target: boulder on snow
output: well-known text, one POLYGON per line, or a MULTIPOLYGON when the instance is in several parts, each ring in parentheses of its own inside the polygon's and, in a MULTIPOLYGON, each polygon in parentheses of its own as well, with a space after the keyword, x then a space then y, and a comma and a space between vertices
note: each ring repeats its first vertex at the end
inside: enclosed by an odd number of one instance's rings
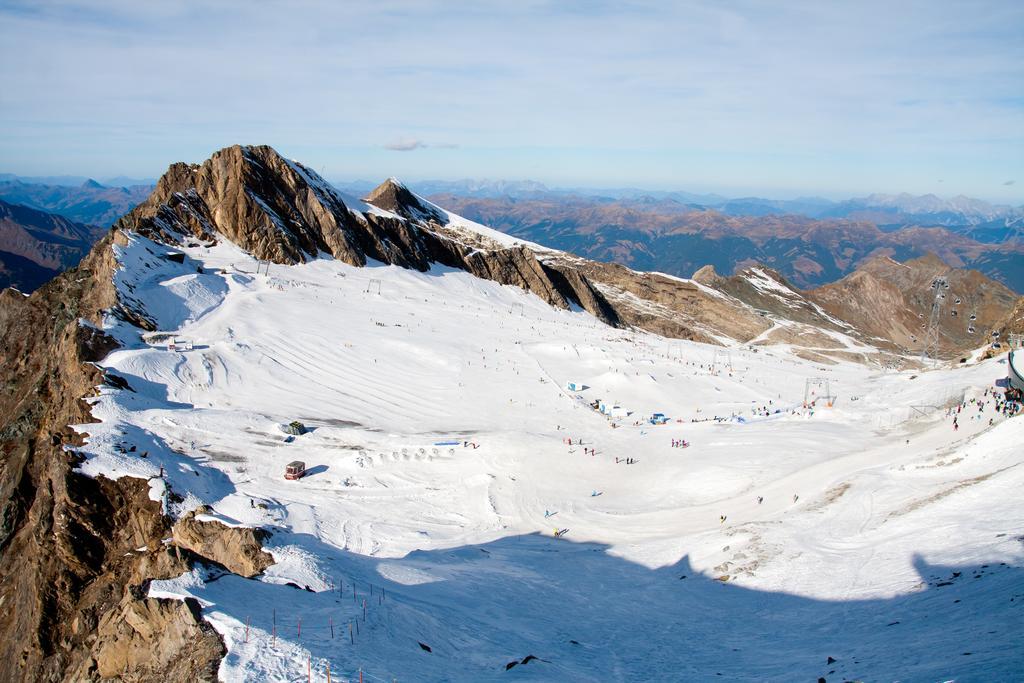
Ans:
POLYGON ((260 529, 245 527, 230 527, 218 521, 197 521, 194 513, 190 513, 174 525, 172 535, 175 544, 190 551, 203 558, 224 567, 233 573, 249 578, 259 574, 274 563, 273 557, 262 549, 262 542, 266 537, 266 532, 260 529))

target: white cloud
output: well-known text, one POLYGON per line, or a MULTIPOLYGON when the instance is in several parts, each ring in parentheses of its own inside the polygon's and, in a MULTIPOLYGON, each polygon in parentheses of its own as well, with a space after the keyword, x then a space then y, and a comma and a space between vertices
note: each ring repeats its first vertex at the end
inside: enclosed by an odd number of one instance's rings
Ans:
POLYGON ((411 151, 427 147, 427 145, 418 139, 410 138, 401 138, 393 142, 384 145, 384 148, 393 151, 411 151))

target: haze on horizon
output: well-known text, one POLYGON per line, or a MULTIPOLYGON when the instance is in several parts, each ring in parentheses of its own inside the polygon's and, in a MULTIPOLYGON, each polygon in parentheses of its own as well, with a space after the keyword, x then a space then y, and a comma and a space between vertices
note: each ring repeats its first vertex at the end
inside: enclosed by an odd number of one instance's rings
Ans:
POLYGON ((755 3, 561 2, 486 3, 430 2, 318 3, 160 3, 0 0, 0 171, 29 175, 159 176, 171 161, 200 161, 225 145, 266 143, 335 179, 530 178, 552 186, 637 187, 782 197, 812 194, 835 197, 878 192, 972 196, 1015 205, 1024 199, 1024 6, 1016 2, 785 3, 773 8, 755 3))

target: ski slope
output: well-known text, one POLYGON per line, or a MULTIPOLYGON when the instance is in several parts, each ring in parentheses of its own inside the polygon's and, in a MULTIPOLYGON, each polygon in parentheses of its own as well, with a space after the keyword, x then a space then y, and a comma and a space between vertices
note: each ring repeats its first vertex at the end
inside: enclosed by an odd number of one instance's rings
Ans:
POLYGON ((1024 482, 1024 419, 998 416, 985 393, 1006 370, 995 361, 913 375, 844 364, 825 367, 794 357, 786 347, 720 348, 606 327, 584 312, 556 310, 524 292, 439 266, 426 273, 375 264, 360 269, 326 258, 257 274, 257 262, 228 242, 185 249, 184 265, 165 260, 166 247, 135 236, 120 252, 119 290, 144 304, 159 329, 194 343, 191 351, 172 352, 111 317, 105 326, 125 344, 101 364, 127 380, 131 391, 103 387, 92 408, 100 423, 77 426, 88 437, 82 470, 89 475, 149 477, 152 495, 174 516, 207 505, 206 519, 267 528, 275 564, 253 581, 206 567, 150 586, 152 597, 195 597, 229 648, 219 675, 227 681, 320 679, 358 680, 440 681, 773 680, 1011 680, 1024 673, 1024 508, 1018 495, 1024 482), (828 378, 835 399, 804 406, 805 379, 828 378), (284 481, 284 466, 297 458, 310 468, 303 480, 284 481), (610 419, 589 406, 600 398, 630 414, 610 419), (282 427, 294 419, 312 430, 289 441, 282 427), (955 432, 947 411, 966 400, 955 432), (657 411, 671 418, 664 426, 646 422, 657 411))

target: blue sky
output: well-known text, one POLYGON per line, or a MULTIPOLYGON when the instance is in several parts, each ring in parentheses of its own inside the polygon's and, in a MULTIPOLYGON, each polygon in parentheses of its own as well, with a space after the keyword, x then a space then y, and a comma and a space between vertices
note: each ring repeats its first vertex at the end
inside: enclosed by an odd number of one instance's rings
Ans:
POLYGON ((173 161, 201 161, 216 149, 235 143, 267 143, 339 180, 480 178, 535 179, 556 186, 639 187, 787 197, 812 193, 835 197, 879 191, 970 195, 1003 202, 1024 203, 1024 2, 581 2, 234 2, 40 1, 0 2, 0 171, 31 175, 53 174, 157 176, 173 161))

